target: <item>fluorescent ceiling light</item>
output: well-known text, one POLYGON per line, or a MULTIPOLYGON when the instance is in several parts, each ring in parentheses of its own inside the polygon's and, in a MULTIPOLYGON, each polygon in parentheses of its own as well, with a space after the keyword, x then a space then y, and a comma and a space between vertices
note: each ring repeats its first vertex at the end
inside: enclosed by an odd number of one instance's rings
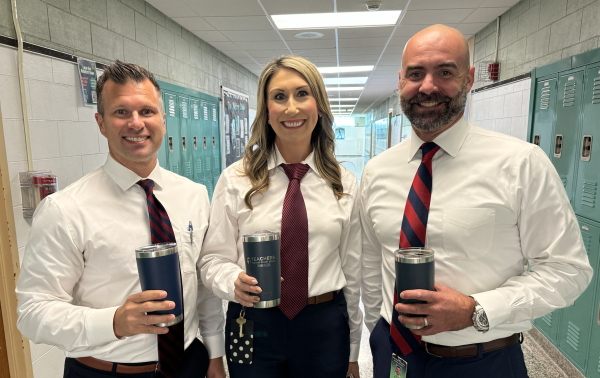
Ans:
POLYGON ((272 18, 277 28, 281 30, 292 29, 325 29, 330 28, 373 27, 377 27, 395 25, 402 11, 385 11, 371 12, 367 11, 365 12, 349 12, 327 13, 295 14, 272 15, 272 18))
POLYGON ((356 101, 359 99, 357 98, 330 98, 329 100, 330 102, 337 101, 356 101))
MULTIPOLYGON (((355 106, 356 105, 340 105, 330 104, 330 107, 337 107, 344 108, 349 107, 351 108, 355 106)), ((344 109, 339 109, 342 110, 344 109)))
POLYGON ((360 91, 364 89, 364 87, 326 87, 326 90, 329 91, 347 91, 356 90, 360 91))
POLYGON ((368 77, 345 77, 343 78, 324 78, 324 84, 329 85, 350 84, 364 84, 368 81, 368 77))
POLYGON ((358 66, 336 67, 318 67, 319 72, 323 74, 336 73, 361 72, 365 72, 372 71, 374 67, 375 66, 372 65, 368 66, 358 66))

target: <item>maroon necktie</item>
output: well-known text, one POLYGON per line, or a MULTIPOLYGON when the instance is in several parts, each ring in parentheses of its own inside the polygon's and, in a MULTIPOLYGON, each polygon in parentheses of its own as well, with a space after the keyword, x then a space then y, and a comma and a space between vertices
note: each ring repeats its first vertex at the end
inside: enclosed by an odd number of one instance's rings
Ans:
MULTIPOLYGON (((166 378, 173 378, 175 374, 181 365, 184 355, 184 323, 183 319, 179 323, 170 326, 168 334, 161 334, 157 335, 158 342, 159 370, 166 378)), ((176 242, 170 220, 166 211, 162 205, 153 193, 154 181, 149 179, 141 180, 137 183, 143 188, 146 194, 149 216, 151 236, 151 240, 153 244, 162 243, 176 242)))
POLYGON ((281 285, 281 302, 279 307, 290 321, 307 305, 308 299, 308 222, 306 209, 300 186, 300 181, 309 169, 309 165, 297 163, 299 164, 282 164, 281 166, 290 180, 283 204, 281 228, 281 272, 284 279, 281 285))

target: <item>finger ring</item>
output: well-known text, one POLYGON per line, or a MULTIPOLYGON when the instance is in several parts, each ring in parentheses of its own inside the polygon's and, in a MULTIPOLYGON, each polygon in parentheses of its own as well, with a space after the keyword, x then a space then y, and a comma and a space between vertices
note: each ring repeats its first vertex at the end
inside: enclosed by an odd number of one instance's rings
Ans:
POLYGON ((425 315, 423 318, 424 326, 427 327, 429 326, 427 319, 427 318, 425 315))

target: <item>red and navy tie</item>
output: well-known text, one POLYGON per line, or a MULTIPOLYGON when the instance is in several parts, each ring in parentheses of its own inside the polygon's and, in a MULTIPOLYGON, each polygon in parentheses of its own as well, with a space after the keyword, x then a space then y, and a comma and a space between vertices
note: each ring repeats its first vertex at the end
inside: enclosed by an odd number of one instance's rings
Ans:
POLYGON ((307 305, 308 299, 308 222, 306 209, 300 186, 300 182, 309 169, 309 165, 297 163, 299 164, 282 164, 281 166, 290 180, 284 200, 282 215, 280 252, 281 250, 281 272, 284 279, 281 285, 281 302, 279 306, 280 310, 291 320, 307 305))
MULTIPOLYGON (((183 319, 178 323, 169 327, 169 332, 166 334, 161 334, 157 335, 158 342, 159 370, 166 378, 173 378, 182 363, 184 354, 184 323, 183 319)), ((176 242, 170 220, 166 211, 162 205, 153 193, 155 183, 152 179, 139 180, 138 184, 144 189, 147 199, 152 244, 176 242)))
MULTIPOLYGON (((422 161, 413 180, 406 203, 401 228, 399 246, 400 248, 425 247, 426 232, 432 189, 432 159, 435 153, 441 148, 432 142, 422 144, 422 161)), ((390 335, 395 345, 399 348, 403 355, 408 354, 420 346, 421 336, 413 334, 410 330, 401 325, 398 319, 399 315, 394 306, 399 302, 395 288, 394 295, 392 321, 390 335)))

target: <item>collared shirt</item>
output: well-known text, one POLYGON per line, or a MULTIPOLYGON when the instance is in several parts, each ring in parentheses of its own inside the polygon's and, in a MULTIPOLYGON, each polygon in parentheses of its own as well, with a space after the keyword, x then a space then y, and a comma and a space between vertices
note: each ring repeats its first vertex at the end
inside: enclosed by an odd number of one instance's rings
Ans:
MULTIPOLYGON (((351 350, 350 361, 356 361, 358 357, 362 327, 362 313, 359 308, 360 282, 360 225, 356 203, 358 187, 356 177, 341 165, 343 192, 349 195, 338 200, 328 182, 318 172, 313 152, 304 161, 310 168, 301 181, 301 189, 308 217, 309 241, 308 296, 312 297, 343 288, 349 316, 351 350)), ((242 160, 225 169, 216 186, 211 209, 210 226, 203 246, 200 264, 203 281, 217 296, 235 302, 234 282, 245 267, 242 236, 262 230, 280 231, 284 198, 290 181, 280 165, 286 163, 276 147, 268 164, 269 174, 269 188, 263 193, 252 198, 254 210, 249 210, 244 201, 244 196, 251 187, 250 180, 243 175, 242 160)))
MULTIPOLYGON (((33 342, 54 345, 64 350, 67 357, 89 356, 112 362, 148 362, 158 360, 157 337, 152 334, 144 334, 118 339, 113 332, 113 319, 116 309, 123 304, 130 295, 141 292, 135 254, 135 248, 151 244, 146 192, 136 183, 142 178, 118 163, 109 155, 105 164, 71 185, 45 199, 37 208, 26 247, 20 275, 16 291, 19 297, 18 329, 33 342)), ((174 230, 180 256, 184 297, 185 347, 193 341, 199 330, 212 359, 224 355, 224 317, 221 299, 216 297, 198 281, 196 266, 204 233, 208 226, 209 202, 206 188, 157 166, 147 178, 155 181, 154 194, 167 211, 174 230), (191 220, 193 225, 193 243, 188 227, 191 220)))
MULTIPOLYGON (((577 221, 557 172, 540 148, 512 137, 470 125, 462 118, 433 141, 442 148, 433 156, 433 183, 425 246, 435 252, 435 281, 476 299, 486 311, 490 326, 488 333, 481 333, 471 327, 459 331, 445 332, 422 338, 426 342, 451 346, 490 341, 530 329, 532 319, 569 305, 584 291, 591 279, 592 273, 577 221), (524 261, 529 261, 530 271, 524 269, 524 261)), ((360 194, 360 208, 363 233, 363 274, 362 297, 365 308, 365 323, 371 331, 380 316, 391 322, 395 271, 394 251, 398 248, 401 225, 408 193, 422 157, 420 147, 424 143, 414 132, 411 138, 372 159, 365 168, 362 176, 360 194)))

